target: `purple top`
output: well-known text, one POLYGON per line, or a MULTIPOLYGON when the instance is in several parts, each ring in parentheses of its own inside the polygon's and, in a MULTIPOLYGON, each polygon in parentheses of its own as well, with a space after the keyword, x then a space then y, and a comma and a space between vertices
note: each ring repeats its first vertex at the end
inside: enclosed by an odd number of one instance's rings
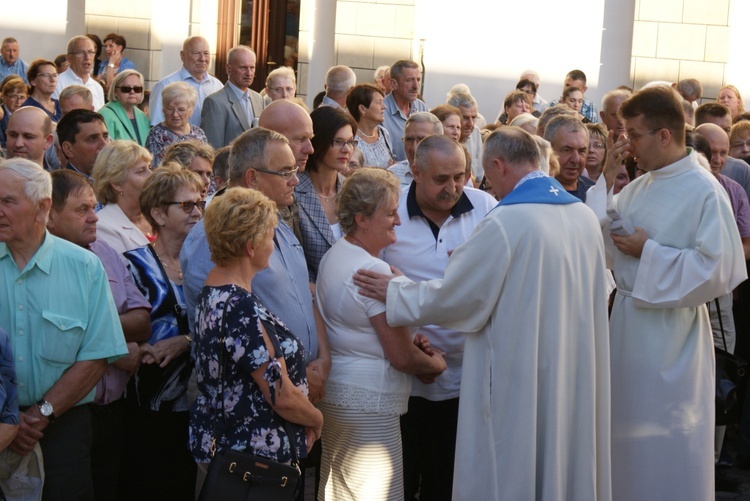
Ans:
MULTIPOLYGON (((97 240, 91 243, 88 250, 94 253, 101 261, 107 275, 118 314, 122 314, 137 308, 144 308, 150 311, 152 306, 134 284, 130 273, 123 262, 121 256, 105 242, 97 240)), ((111 403, 121 398, 130 376, 126 371, 109 365, 101 380, 97 383, 94 403, 102 405, 111 403)))
POLYGON ((740 184, 722 174, 718 174, 717 179, 727 192, 731 203, 739 233, 742 238, 750 237, 750 205, 747 194, 740 184))

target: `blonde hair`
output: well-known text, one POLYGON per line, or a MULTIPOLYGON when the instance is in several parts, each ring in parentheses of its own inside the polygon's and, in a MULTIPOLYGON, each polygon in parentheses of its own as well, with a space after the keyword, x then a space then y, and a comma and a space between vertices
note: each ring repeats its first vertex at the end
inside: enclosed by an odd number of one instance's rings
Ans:
POLYGON ((354 171, 345 181, 339 194, 336 209, 336 214, 339 220, 340 228, 344 234, 350 234, 357 228, 355 218, 359 214, 367 217, 371 216, 383 205, 389 203, 394 197, 399 198, 401 187, 400 182, 396 176, 387 170, 376 168, 369 168, 365 167, 354 171))
POLYGON ((107 95, 108 101, 117 101, 116 95, 116 89, 120 87, 123 81, 129 77, 135 75, 138 77, 140 84, 144 89, 140 94, 139 105, 143 100, 145 95, 145 87, 143 74, 133 69, 129 69, 120 72, 116 75, 111 84, 107 95))
POLYGON ((259 191, 238 187, 228 189, 222 196, 214 199, 207 209, 204 219, 204 226, 207 240, 213 262, 219 266, 224 266, 243 255, 248 241, 255 250, 262 244, 267 235, 277 224, 276 205, 259 191))
POLYGON ((149 151, 133 141, 125 140, 114 140, 105 146, 98 155, 92 170, 92 176, 94 180, 94 191, 97 199, 101 204, 117 203, 119 194, 112 184, 122 184, 126 181, 129 169, 143 161, 148 168, 152 160, 152 156, 149 151))

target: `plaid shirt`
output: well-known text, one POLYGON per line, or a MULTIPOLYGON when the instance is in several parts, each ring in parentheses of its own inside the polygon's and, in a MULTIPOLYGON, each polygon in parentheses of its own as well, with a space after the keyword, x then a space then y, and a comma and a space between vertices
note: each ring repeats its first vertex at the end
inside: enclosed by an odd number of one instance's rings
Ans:
MULTIPOLYGON (((582 106, 579 113, 585 117, 593 123, 599 123, 600 119, 598 111, 592 101, 585 99, 584 98, 582 106)), ((556 99, 549 103, 549 108, 560 103, 560 99, 556 99)))

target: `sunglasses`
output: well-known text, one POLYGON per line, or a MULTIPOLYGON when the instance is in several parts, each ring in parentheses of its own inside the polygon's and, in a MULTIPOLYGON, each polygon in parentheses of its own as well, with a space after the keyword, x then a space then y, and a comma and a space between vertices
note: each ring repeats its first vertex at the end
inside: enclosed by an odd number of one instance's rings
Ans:
POLYGON ((120 86, 119 88, 122 92, 127 94, 133 92, 138 93, 142 93, 143 91, 143 87, 141 86, 137 86, 133 87, 129 86, 120 86))
POLYGON ((166 205, 179 205, 184 212, 188 214, 192 213, 196 205, 202 213, 205 209, 206 205, 206 200, 202 200, 197 202, 192 201, 176 202, 170 202, 166 205))

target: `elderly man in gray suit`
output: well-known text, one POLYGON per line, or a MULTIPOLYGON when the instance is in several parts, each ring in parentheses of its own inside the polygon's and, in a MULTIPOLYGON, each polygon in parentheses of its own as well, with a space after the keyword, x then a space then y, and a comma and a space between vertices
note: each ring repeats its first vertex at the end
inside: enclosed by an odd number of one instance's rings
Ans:
POLYGON ((207 97, 204 102, 201 114, 201 127, 206 134, 209 143, 216 149, 226 146, 234 139, 245 131, 257 125, 257 120, 266 105, 261 95, 249 88, 254 78, 256 65, 256 55, 252 49, 244 45, 240 45, 229 50, 227 58, 228 62, 226 67, 229 78, 224 88, 207 97))

